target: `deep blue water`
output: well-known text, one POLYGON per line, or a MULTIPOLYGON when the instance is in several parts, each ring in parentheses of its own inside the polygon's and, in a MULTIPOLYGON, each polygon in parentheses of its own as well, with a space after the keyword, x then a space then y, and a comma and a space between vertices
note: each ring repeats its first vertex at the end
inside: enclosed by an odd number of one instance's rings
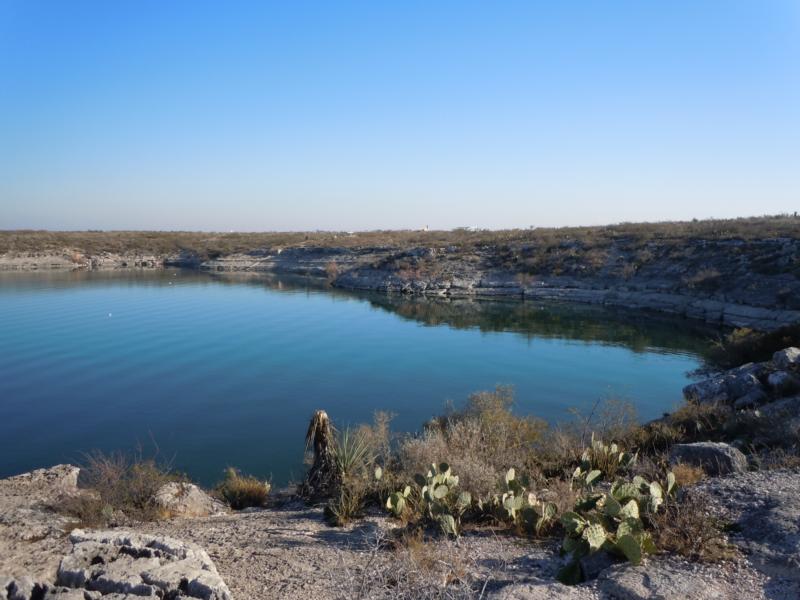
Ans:
POLYGON ((517 302, 438 302, 336 292, 313 283, 228 277, 178 271, 112 273, 0 273, 0 477, 64 461, 79 461, 88 450, 133 450, 139 444, 150 454, 156 441, 161 456, 203 483, 213 483, 228 465, 283 483, 302 474, 303 437, 311 411, 324 407, 339 426, 369 421, 375 409, 395 412, 394 430, 413 431, 443 408, 446 401, 462 402, 470 392, 508 383, 516 387, 516 410, 556 421, 569 418, 569 406, 588 410, 598 398, 612 396, 632 401, 642 419, 655 417, 677 404, 689 370, 697 368, 706 345, 704 336, 680 321, 655 321, 593 309, 535 305, 517 302))

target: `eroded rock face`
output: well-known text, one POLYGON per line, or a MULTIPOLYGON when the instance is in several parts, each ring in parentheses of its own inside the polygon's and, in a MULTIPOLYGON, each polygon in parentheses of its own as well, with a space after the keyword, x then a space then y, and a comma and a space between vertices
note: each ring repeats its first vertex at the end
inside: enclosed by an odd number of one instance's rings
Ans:
POLYGON ((170 516, 189 517, 201 517, 225 513, 226 509, 225 505, 207 494, 197 486, 193 484, 180 482, 170 482, 161 487, 154 496, 154 502, 170 516))
POLYGON ((733 473, 741 473, 747 471, 747 459, 742 452, 726 443, 716 442, 699 442, 688 444, 677 444, 673 446, 670 455, 670 462, 687 464, 701 468, 710 475, 723 475, 733 473))
POLYGON ((99 592, 104 599, 113 594, 125 594, 148 598, 196 598, 204 600, 232 600, 232 596, 207 553, 197 545, 167 537, 139 534, 124 530, 100 531, 88 532, 76 529, 70 536, 73 547, 71 552, 61 560, 57 576, 57 585, 92 592, 99 592))

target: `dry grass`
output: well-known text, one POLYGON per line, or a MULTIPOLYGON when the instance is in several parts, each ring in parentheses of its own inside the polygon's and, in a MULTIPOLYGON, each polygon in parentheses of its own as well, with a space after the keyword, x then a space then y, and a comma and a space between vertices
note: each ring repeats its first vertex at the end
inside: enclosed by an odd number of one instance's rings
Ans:
POLYGON ((324 513, 326 520, 332 525, 340 527, 347 525, 359 517, 363 516, 368 490, 363 479, 359 478, 346 478, 340 484, 332 497, 325 506, 324 513))
POLYGON ((234 468, 227 468, 225 479, 218 485, 215 491, 233 510, 240 510, 251 507, 261 507, 265 505, 271 488, 270 483, 261 480, 252 476, 244 475, 234 468))
POLYGON ((723 532, 724 524, 711 515, 708 497, 696 491, 689 490, 683 492, 679 500, 668 500, 663 510, 652 516, 651 525, 654 540, 660 551, 675 553, 692 560, 705 561, 716 561, 733 557, 734 549, 729 545, 723 532))
POLYGON ((671 470, 674 475, 679 486, 684 487, 688 487, 693 485, 705 477, 706 475, 702 468, 682 463, 678 463, 671 466, 671 470))
POLYGON ((465 406, 459 410, 451 410, 446 414, 430 422, 421 436, 404 440, 399 449, 399 458, 406 478, 410 480, 415 473, 424 473, 432 463, 447 462, 460 479, 462 488, 468 490, 478 498, 485 498, 495 492, 506 470, 513 466, 525 477, 535 479, 539 477, 539 468, 535 458, 535 448, 547 427, 545 422, 535 418, 518 416, 512 413, 513 391, 507 387, 498 387, 493 391, 479 392, 470 396, 465 406))
POLYGON ((168 482, 186 480, 183 476, 173 472, 169 466, 154 459, 144 459, 140 453, 129 455, 120 453, 106 454, 98 451, 87 455, 81 468, 80 483, 88 492, 64 500, 56 509, 77 519, 76 526, 91 527, 105 526, 114 521, 147 521, 156 520, 163 517, 161 510, 154 502, 153 498, 158 489, 168 482))

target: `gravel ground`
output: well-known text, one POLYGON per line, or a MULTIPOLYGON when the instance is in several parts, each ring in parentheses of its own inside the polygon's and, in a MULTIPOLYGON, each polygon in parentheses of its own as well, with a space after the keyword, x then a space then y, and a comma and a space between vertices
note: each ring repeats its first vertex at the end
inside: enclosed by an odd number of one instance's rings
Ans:
MULTIPOLYGON (((741 556, 718 564, 698 564, 671 557, 654 557, 638 568, 623 563, 604 570, 596 581, 570 588, 553 581, 562 560, 557 555, 558 540, 533 542, 485 529, 469 531, 458 541, 439 540, 417 548, 416 562, 410 559, 411 549, 390 550, 393 524, 378 511, 344 529, 327 526, 320 509, 294 501, 277 500, 268 509, 192 519, 177 519, 140 525, 137 531, 195 542, 205 548, 236 599, 332 600, 342 598, 464 598, 592 600, 665 599, 797 600, 800 596, 800 471, 765 471, 707 480, 697 486, 712 498, 712 508, 719 516, 740 525, 730 538, 743 551, 741 556), (429 568, 419 568, 420 555, 429 568), (457 583, 468 580, 472 588, 457 583)), ((69 549, 65 520, 45 507, 69 491, 73 475, 68 466, 53 470, 0 481, 0 575, 15 577, 29 575, 40 581, 52 581, 59 560, 69 549)))

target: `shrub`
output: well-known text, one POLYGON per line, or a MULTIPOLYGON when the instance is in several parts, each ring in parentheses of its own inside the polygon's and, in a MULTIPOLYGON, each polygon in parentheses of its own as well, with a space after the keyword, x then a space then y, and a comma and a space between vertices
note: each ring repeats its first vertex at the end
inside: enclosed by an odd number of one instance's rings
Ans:
POLYGON ((360 517, 363 513, 366 491, 363 485, 357 480, 345 480, 338 488, 335 494, 328 502, 325 507, 324 512, 326 519, 331 525, 342 527, 348 524, 354 519, 360 517))
POLYGON ((336 279, 340 272, 338 265, 334 259, 326 263, 325 268, 326 275, 329 281, 332 281, 336 279))
POLYGON ((443 461, 450 465, 460 476, 462 486, 475 494, 477 498, 489 499, 496 491, 503 474, 512 465, 516 465, 522 473, 532 478, 539 476, 539 469, 535 454, 537 446, 547 428, 546 423, 533 417, 522 417, 512 414, 513 389, 500 386, 493 391, 478 392, 469 397, 465 406, 459 410, 449 410, 446 414, 432 420, 420 437, 408 438, 401 443, 399 450, 399 460, 407 479, 411 478, 415 472, 425 471, 432 462, 443 461))
POLYGON ((78 525, 90 527, 104 526, 116 520, 151 521, 162 517, 161 510, 154 502, 154 495, 163 485, 171 481, 182 481, 186 478, 173 472, 168 465, 159 462, 155 459, 144 459, 140 452, 130 455, 119 453, 108 454, 98 451, 86 455, 80 471, 80 484, 87 492, 66 500, 56 509, 77 519, 78 525))
POLYGON ((252 476, 243 475, 234 468, 227 468, 225 475, 225 479, 217 486, 216 491, 229 505, 233 510, 240 510, 250 507, 261 507, 265 505, 271 486, 269 482, 262 481, 252 476))
POLYGON ((779 328, 769 332, 759 332, 746 328, 739 328, 717 341, 711 351, 709 357, 710 363, 726 368, 732 368, 750 362, 761 362, 770 360, 774 353, 787 347, 800 345, 800 324, 794 324, 779 328))
POLYGON ((667 497, 663 510, 651 516, 650 524, 652 529, 654 543, 661 550, 675 553, 693 560, 710 561, 731 558, 733 550, 726 540, 723 531, 723 523, 710 514, 707 495, 692 490, 688 490, 680 495, 680 499, 667 497))
POLYGON ((470 420, 448 424, 445 429, 429 428, 420 437, 404 439, 399 450, 399 461, 402 468, 402 481, 410 481, 415 473, 425 472, 430 465, 437 461, 447 462, 461 476, 461 485, 470 490, 479 498, 488 498, 496 492, 498 483, 501 478, 501 464, 490 448, 483 446, 484 437, 483 433, 484 429, 478 421, 470 420))

